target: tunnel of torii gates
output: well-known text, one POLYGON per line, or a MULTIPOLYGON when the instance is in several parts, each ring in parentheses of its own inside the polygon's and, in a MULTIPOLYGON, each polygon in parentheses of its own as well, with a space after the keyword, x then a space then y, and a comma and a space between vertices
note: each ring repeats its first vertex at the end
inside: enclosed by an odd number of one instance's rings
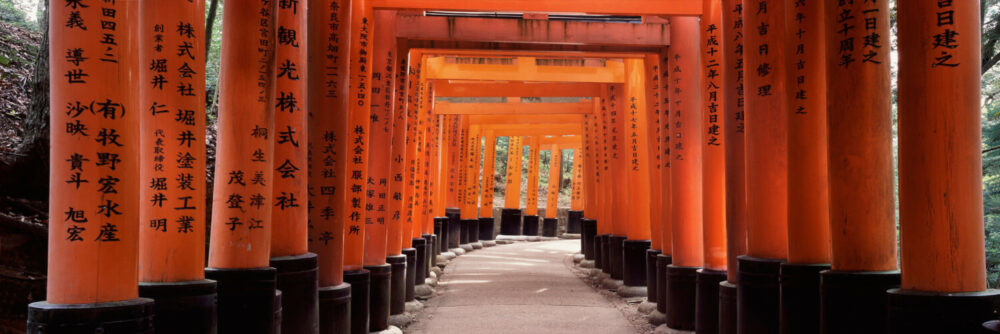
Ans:
POLYGON ((997 316, 998 294, 986 286, 980 149, 980 9, 978 0, 898 1, 898 189, 893 181, 888 2, 793 0, 547 0, 457 1, 430 0, 252 1, 224 8, 216 156, 212 178, 206 178, 204 1, 143 0, 137 1, 51 1, 51 189, 47 300, 29 305, 28 333, 145 333, 154 331, 193 333, 361 333, 384 330, 390 315, 404 313, 441 253, 467 251, 502 240, 554 235, 562 149, 572 149, 572 200, 566 234, 580 234, 584 258, 621 291, 648 295, 670 328, 705 333, 792 333, 973 332, 986 330, 997 316), (538 209, 539 160, 542 149, 552 153, 546 208, 538 209), (507 171, 495 170, 496 141, 509 137, 507 171), (507 181, 503 208, 494 216, 495 174, 507 181), (522 156, 529 155, 526 202, 520 202, 522 156), (505 18, 476 17, 475 12, 514 12, 505 18), (898 190, 899 248, 894 192, 898 190))

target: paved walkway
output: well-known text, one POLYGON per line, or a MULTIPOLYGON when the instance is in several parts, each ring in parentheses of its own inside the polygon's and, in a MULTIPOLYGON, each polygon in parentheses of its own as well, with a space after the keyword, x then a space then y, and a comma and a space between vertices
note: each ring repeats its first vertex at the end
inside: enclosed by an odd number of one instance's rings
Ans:
POLYGON ((636 333, 624 315, 603 296, 587 285, 571 271, 572 260, 569 255, 579 251, 580 240, 561 240, 542 242, 523 242, 477 250, 453 260, 446 268, 437 288, 440 295, 426 302, 426 307, 418 321, 406 329, 408 333, 636 333))

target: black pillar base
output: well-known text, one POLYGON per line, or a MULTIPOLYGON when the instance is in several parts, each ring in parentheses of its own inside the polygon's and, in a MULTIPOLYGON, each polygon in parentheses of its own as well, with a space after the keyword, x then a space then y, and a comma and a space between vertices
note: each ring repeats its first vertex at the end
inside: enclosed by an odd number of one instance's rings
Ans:
POLYGON ((596 220, 584 218, 581 222, 581 248, 586 260, 596 260, 594 247, 596 232, 596 220))
POLYGON ((406 263, 404 303, 404 309, 405 307, 405 302, 407 302, 415 300, 415 292, 417 265, 417 250, 414 248, 407 248, 402 250, 403 255, 406 257, 406 263))
POLYGON ((413 248, 416 249, 415 276, 415 285, 422 285, 426 281, 429 265, 428 267, 429 262, 427 248, 427 241, 423 238, 415 238, 411 240, 413 248))
POLYGON ((155 328, 158 333, 216 333, 216 281, 204 279, 195 281, 171 282, 139 282, 139 297, 154 299, 155 328))
POLYGON ((719 283, 719 334, 737 334, 737 301, 738 289, 736 285, 727 281, 719 283))
POLYGON ((780 267, 780 323, 781 333, 791 334, 798 333, 820 333, 820 272, 830 268, 830 264, 797 264, 783 263, 780 267))
POLYGON ((609 262, 611 266, 611 277, 616 280, 623 280, 624 274, 624 241, 628 238, 623 235, 611 235, 609 238, 609 262))
POLYGON ((595 267, 601 269, 602 273, 611 274, 610 253, 610 234, 603 234, 595 237, 595 267))
POLYGON ((456 208, 446 208, 446 215, 448 218, 448 234, 446 239, 449 249, 454 248, 458 248, 461 242, 461 230, 460 213, 460 209, 456 208))
POLYGON ((650 240, 623 240, 623 284, 626 286, 646 286, 647 281, 646 272, 646 264, 647 250, 649 250, 651 242, 650 240))
POLYGON ((659 250, 649 249, 646 252, 646 257, 645 261, 646 271, 647 301, 654 303, 656 303, 658 299, 657 284, 657 267, 656 269, 657 256, 663 253, 659 250))
MULTIPOLYGON (((434 217, 433 220, 434 230, 434 234, 441 237, 441 240, 447 240, 448 232, 448 217, 434 217)), ((443 242, 445 243, 431 245, 436 247, 436 252, 448 252, 447 242, 443 242)))
POLYGON ((369 332, 376 332, 388 329, 389 323, 391 291, 391 287, 392 265, 388 264, 374 265, 364 266, 364 268, 370 272, 370 281, 369 298, 370 302, 369 313, 369 332))
POLYGON ((715 334, 719 333, 719 284, 726 279, 726 272, 707 269, 702 269, 697 271, 697 279, 695 311, 695 331, 699 334, 715 334))
POLYGON ((298 256, 274 257, 270 259, 270 265, 276 269, 277 287, 282 293, 282 308, 283 312, 281 329, 283 333, 318 333, 319 329, 318 318, 318 280, 317 255, 312 253, 306 253, 298 256))
POLYGON ((344 283, 350 284, 351 288, 350 318, 351 326, 350 333, 355 334, 365 334, 369 333, 369 321, 370 297, 369 293, 371 278, 370 271, 363 269, 362 270, 344 271, 344 283))
POLYGON ((566 233, 571 233, 578 234, 582 232, 581 221, 583 217, 584 211, 580 211, 570 210, 567 216, 567 228, 566 233))
POLYGON ((51 304, 45 301, 35 302, 28 305, 27 324, 26 332, 32 334, 47 334, 54 333, 58 334, 93 333, 154 333, 153 319, 154 315, 154 300, 147 298, 139 298, 124 301, 88 304, 51 304))
POLYGON ((515 209, 503 208, 501 211, 501 223, 500 234, 505 235, 521 235, 521 216, 522 214, 520 209, 515 209))
POLYGON ((390 315, 395 315, 405 313, 406 290, 407 257, 404 255, 391 255, 386 257, 386 262, 391 266, 390 289, 390 315))
POLYGON ((494 219, 491 217, 480 217, 478 222, 479 240, 494 240, 494 219))
POLYGON ((894 289, 889 289, 888 293, 889 313, 889 333, 990 333, 981 325, 987 321, 997 319, 997 312, 1000 308, 1000 290, 989 290, 981 292, 953 293, 939 293, 894 289))
POLYGON ((460 245, 469 245, 472 241, 470 237, 470 231, 472 231, 473 227, 479 220, 473 219, 460 219, 461 229, 460 245))
POLYGON ((686 267, 676 266, 671 264, 666 267, 666 299, 667 303, 666 310, 666 326, 672 329, 689 331, 695 330, 696 310, 697 274, 699 267, 686 267))
POLYGON ((823 333, 829 334, 846 333, 886 333, 888 329, 888 297, 886 291, 893 288, 898 288, 900 284, 900 271, 866 272, 848 272, 831 270, 821 271, 822 311, 821 320, 823 333))
POLYGON ((334 334, 349 333, 351 329, 351 312, 352 286, 346 282, 336 286, 319 288, 318 292, 319 306, 319 325, 321 334, 334 334))
POLYGON ((659 254, 661 255, 657 255, 656 264, 656 268, 657 302, 657 310, 661 313, 666 314, 669 301, 667 295, 667 274, 668 268, 672 263, 672 255, 659 254))
POLYGON ((523 222, 521 234, 527 236, 537 236, 539 231, 539 216, 535 215, 524 215, 523 218, 523 222))
POLYGON ((275 326, 274 312, 278 306, 274 302, 277 291, 276 284, 276 269, 271 267, 236 269, 205 268, 205 278, 217 281, 217 326, 219 333, 270 333, 275 326))
MULTIPOLYGON (((557 237, 558 218, 544 218, 542 224, 542 237, 557 237)), ((581 250, 582 252, 582 247, 581 250)))
POLYGON ((766 259, 752 257, 742 254, 738 259, 739 274, 737 310, 739 334, 767 334, 780 333, 780 293, 779 280, 780 266, 784 260, 766 259))
MULTIPOLYGON (((418 269, 422 269, 425 278, 429 277, 430 272, 430 268, 437 265, 437 258, 434 245, 437 240, 437 236, 433 234, 425 234, 421 236, 425 241, 425 245, 424 252, 426 252, 426 265, 422 267, 418 267, 418 269)), ((419 284, 423 284, 424 281, 420 280, 422 281, 418 281, 419 284)))
POLYGON ((468 229, 466 233, 468 238, 469 243, 474 243, 479 242, 479 232, 480 234, 479 225, 479 219, 469 219, 467 221, 468 229))

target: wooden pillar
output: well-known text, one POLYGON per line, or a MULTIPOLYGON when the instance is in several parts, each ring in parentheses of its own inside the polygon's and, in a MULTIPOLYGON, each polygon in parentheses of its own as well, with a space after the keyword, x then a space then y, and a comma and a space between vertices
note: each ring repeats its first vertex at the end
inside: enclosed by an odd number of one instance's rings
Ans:
POLYGON ((822 326, 826 333, 870 331, 885 332, 887 305, 886 289, 899 286, 899 274, 897 270, 896 235, 892 162, 892 130, 888 41, 885 36, 889 36, 889 3, 854 2, 850 3, 827 2, 825 7, 828 120, 830 217, 833 255, 832 270, 823 273, 822 326))
MULTIPOLYGON (((645 88, 647 135, 649 167, 649 189, 650 249, 651 267, 647 267, 647 277, 655 279, 655 256, 662 253, 662 235, 663 207, 657 204, 662 203, 662 190, 660 186, 661 182, 663 165, 662 145, 659 139, 662 133, 660 87, 660 66, 658 54, 647 54, 644 59, 644 68, 646 80, 645 88)), ((655 282, 647 279, 650 301, 655 302, 655 282)))
POLYGON ((666 295, 666 281, 668 266, 672 264, 673 244, 673 213, 672 164, 671 117, 672 107, 670 98, 672 94, 669 90, 672 78, 668 48, 662 48, 657 56, 659 65, 658 75, 660 79, 657 88, 658 100, 661 110, 658 119, 658 155, 660 159, 659 182, 653 185, 659 189, 660 195, 659 202, 653 203, 659 205, 661 213, 660 226, 661 253, 656 256, 655 271, 656 297, 656 311, 665 316, 669 300, 666 295))
POLYGON ((528 185, 526 195, 526 215, 538 215, 538 191, 540 160, 540 136, 531 136, 529 142, 528 176, 527 179, 528 185))
POLYGON ((702 86, 700 82, 699 26, 698 19, 693 17, 672 17, 670 27, 673 40, 670 52, 671 107, 672 137, 671 165, 672 179, 672 230, 673 245, 672 264, 667 267, 667 326, 674 329, 693 330, 695 318, 695 285, 696 271, 704 263, 702 221, 703 213, 702 158, 701 117, 700 100, 702 86))
POLYGON ((464 150, 464 143, 467 139, 468 133, 468 119, 462 115, 446 115, 447 125, 444 133, 446 140, 443 139, 447 145, 442 145, 441 189, 446 190, 439 195, 444 202, 440 203, 447 208, 461 209, 459 205, 459 196, 465 192, 461 187, 463 183, 464 175, 460 173, 458 168, 461 154, 464 150))
MULTIPOLYGON (((408 63, 406 108, 407 120, 405 158, 405 177, 403 201, 404 205, 402 214, 404 220, 402 240, 403 239, 403 248, 412 249, 412 239, 420 238, 420 232, 414 233, 417 228, 417 199, 420 187, 417 171, 419 167, 420 158, 418 154, 418 143, 422 137, 420 130, 425 125, 419 114, 419 99, 422 89, 420 73, 422 66, 420 51, 410 51, 407 55, 408 63)), ((408 302, 411 294, 408 293, 408 302)))
POLYGON ((273 148, 277 133, 274 126, 275 90, 276 3, 257 3, 241 7, 226 6, 224 10, 223 38, 221 62, 217 161, 215 167, 216 182, 214 182, 211 239, 206 276, 219 282, 218 309, 218 328, 220 332, 237 331, 260 331, 264 328, 271 328, 275 302, 275 270, 269 266, 273 203, 276 199, 273 194, 273 169, 278 166, 274 160, 273 148), (248 23, 255 28, 247 30, 248 23))
POLYGON ((478 219, 479 201, 480 174, 481 144, 483 136, 483 131, 481 125, 472 125, 470 128, 470 137, 466 144, 465 154, 462 159, 463 172, 466 173, 465 188, 465 196, 461 199, 463 206, 463 219, 478 219))
POLYGON ((981 330, 976 324, 997 318, 990 314, 998 300, 997 290, 987 290, 984 242, 979 89, 981 78, 980 3, 976 1, 940 1, 899 4, 899 156, 901 259, 901 290, 890 290, 890 330, 897 333, 922 330, 968 332, 981 330), (931 329, 921 325, 932 319, 931 329))
POLYGON ((584 206, 585 190, 583 185, 584 179, 584 169, 583 164, 584 158, 581 149, 574 147, 573 152, 572 176, 571 187, 571 202, 570 211, 584 211, 584 206))
POLYGON ((615 280, 622 280, 624 272, 623 253, 624 242, 627 238, 629 222, 629 209, 632 204, 629 195, 632 190, 628 180, 629 159, 626 144, 626 125, 627 99, 622 97, 624 93, 623 85, 619 84, 608 85, 609 146, 610 153, 611 201, 610 200, 612 234, 609 239, 609 253, 611 269, 611 278, 615 280))
MULTIPOLYGON (((138 250, 140 206, 146 207, 149 203, 139 198, 139 180, 140 115, 146 107, 137 104, 140 83, 132 80, 133 70, 137 62, 138 4, 134 2, 105 3, 53 2, 50 6, 50 49, 53 56, 50 69, 51 151, 49 210, 48 273, 46 301, 29 304, 28 331, 46 331, 51 326, 79 332, 94 331, 110 322, 127 322, 130 331, 151 331, 152 301, 138 297, 138 250), (127 316, 113 316, 108 309, 110 302, 120 302, 135 312, 127 316), (105 319, 83 319, 73 314, 75 308, 92 310, 105 319)), ((173 85, 165 85, 164 89, 173 90, 173 85)), ((163 139, 175 144, 175 138, 163 139)), ((163 45, 172 50, 177 45, 163 45)))
MULTIPOLYGON (((650 216, 650 180, 649 127, 650 113, 647 107, 647 84, 645 59, 637 58, 625 59, 625 76, 623 109, 624 117, 624 149, 627 154, 624 160, 629 199, 627 240, 623 242, 623 253, 624 269, 623 282, 625 286, 646 288, 646 252, 650 247, 651 239, 650 216)), ((582 166, 582 155, 578 159, 574 153, 574 176, 584 176, 577 168, 582 166)), ((646 295, 644 290, 638 295, 646 295)), ((623 289, 620 294, 626 295, 623 289)))
POLYGON ((550 151, 549 168, 545 216, 548 218, 557 218, 558 203, 559 189, 561 184, 562 164, 562 148, 557 144, 552 144, 550 151))
POLYGON ((722 34, 723 70, 724 122, 724 136, 727 142, 725 147, 726 227, 727 261, 727 280, 719 285, 719 332, 725 334, 737 334, 737 309, 738 257, 746 253, 746 173, 745 112, 745 96, 744 77, 745 79, 743 20, 744 0, 722 0, 722 34))
POLYGON ((484 142, 483 151, 482 192, 480 202, 480 217, 493 217, 494 196, 495 182, 495 166, 497 139, 492 130, 487 130, 484 142))
POLYGON ((506 178, 505 195, 505 208, 512 209, 520 209, 520 189, 522 168, 523 140, 522 136, 509 136, 508 141, 506 178))

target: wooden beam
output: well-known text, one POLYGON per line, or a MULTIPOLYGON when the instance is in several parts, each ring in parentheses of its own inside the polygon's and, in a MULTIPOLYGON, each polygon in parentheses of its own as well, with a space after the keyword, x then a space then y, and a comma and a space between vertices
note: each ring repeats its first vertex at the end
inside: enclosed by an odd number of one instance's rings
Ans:
POLYGON ((499 19, 472 17, 448 17, 399 15, 397 37, 410 39, 448 41, 534 43, 576 45, 606 45, 665 46, 670 44, 669 25, 657 23, 644 23, 640 24, 566 21, 499 19))
POLYGON ((434 83, 435 97, 595 97, 600 96, 601 83, 537 83, 515 82, 485 82, 481 83, 459 82, 439 81, 434 83))
POLYGON ((603 0, 467 0, 460 1, 452 0, 371 0, 371 7, 378 9, 416 10, 465 11, 480 12, 532 12, 577 13, 616 15, 676 15, 693 16, 700 15, 702 11, 702 0, 617 0, 613 1, 603 0))
POLYGON ((532 57, 544 59, 553 58, 578 59, 583 58, 608 58, 612 59, 625 58, 634 58, 641 59, 645 57, 647 52, 604 51, 569 51, 556 49, 550 50, 519 50, 497 49, 478 49, 448 48, 443 47, 439 48, 411 48, 428 57, 437 56, 457 56, 480 57, 532 57))
POLYGON ((470 124, 486 126, 509 124, 531 124, 554 123, 582 123, 585 119, 585 115, 579 114, 529 114, 527 115, 520 115, 516 117, 512 117, 509 115, 469 115, 470 124))
POLYGON ((514 115, 537 114, 588 114, 593 112, 593 103, 589 101, 573 103, 452 103, 444 101, 436 101, 434 105, 434 112, 437 114, 457 114, 480 115, 514 115))
POLYGON ((513 81, 558 82, 581 82, 620 83, 624 81, 624 66, 622 62, 614 61, 608 61, 604 67, 550 66, 537 66, 534 57, 520 57, 512 65, 492 64, 451 64, 445 63, 445 57, 427 57, 426 64, 423 74, 429 79, 468 80, 513 81))

